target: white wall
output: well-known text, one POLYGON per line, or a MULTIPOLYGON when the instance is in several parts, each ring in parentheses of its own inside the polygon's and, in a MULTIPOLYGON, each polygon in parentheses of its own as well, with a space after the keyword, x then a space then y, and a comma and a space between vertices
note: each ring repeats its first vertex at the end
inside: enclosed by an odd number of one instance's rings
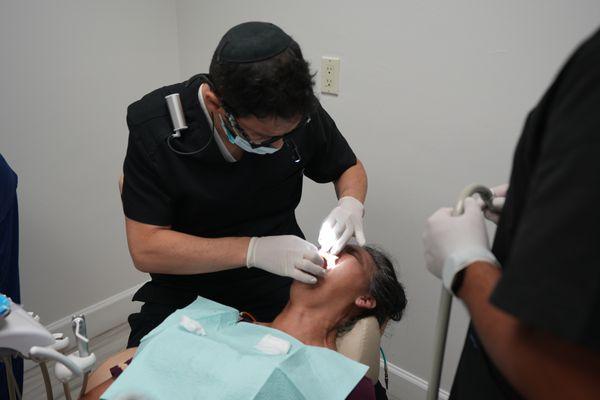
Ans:
MULTIPOLYGON (((463 1, 383 1, 367 3, 342 1, 244 1, 200 2, 188 0, 168 1, 0 1, 0 150, 18 173, 21 214, 21 276, 24 302, 51 322, 139 283, 146 277, 134 271, 127 252, 120 205, 116 185, 126 146, 125 106, 153 88, 208 70, 211 55, 221 35, 232 25, 247 20, 272 20, 297 38, 314 69, 323 55, 341 56, 341 96, 321 99, 368 169, 370 184, 367 211, 367 238, 389 250, 396 259, 411 302, 405 320, 390 330, 384 346, 392 363, 427 380, 439 284, 424 271, 420 235, 424 219, 439 206, 453 204, 457 192, 472 180, 494 185, 507 179, 513 149, 527 111, 533 106, 573 47, 600 22, 600 5, 597 0, 463 1)), ((298 217, 309 238, 315 240, 319 222, 335 203, 332 188, 308 182, 298 217)), ((443 385, 448 387, 462 342, 466 318, 459 306, 455 308, 443 385)))
POLYGON ((46 324, 118 293, 146 279, 143 274, 135 272, 127 251, 122 214, 117 185, 125 152, 128 133, 125 122, 126 106, 153 88, 179 80, 176 13, 173 1, 2 1, 0 7, 0 150, 19 176, 21 285, 23 304, 41 315, 46 324))
MULTIPOLYGON (((341 57, 340 97, 322 96, 321 100, 366 166, 370 181, 366 220, 368 241, 383 245, 397 259, 410 302, 406 318, 390 331, 384 345, 389 358, 397 366, 427 380, 440 284, 424 271, 421 241, 422 226, 427 216, 442 205, 452 205, 463 186, 474 181, 492 185, 506 181, 509 175, 512 153, 526 114, 539 98, 573 47, 600 24, 600 4, 597 0, 463 1, 391 1, 363 2, 306 0, 294 2, 276 0, 204 2, 177 0, 181 69, 184 77, 207 71, 211 55, 220 37, 230 26, 247 20, 267 20, 280 25, 298 41, 315 70, 324 54, 341 57)), ((307 183, 298 217, 307 235, 314 241, 320 221, 334 204, 332 187, 307 183)), ((461 306, 454 308, 443 387, 448 388, 457 363, 467 320, 461 306)))

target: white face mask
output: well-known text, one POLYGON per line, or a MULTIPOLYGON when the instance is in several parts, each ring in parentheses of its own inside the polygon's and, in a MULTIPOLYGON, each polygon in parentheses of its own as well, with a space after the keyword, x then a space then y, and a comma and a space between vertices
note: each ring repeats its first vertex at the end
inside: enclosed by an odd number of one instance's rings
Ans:
POLYGON ((243 150, 247 152, 261 155, 272 154, 278 151, 280 149, 268 146, 262 146, 254 148, 248 141, 238 135, 233 135, 226 126, 221 116, 219 116, 222 128, 225 132, 229 142, 236 145, 243 150))

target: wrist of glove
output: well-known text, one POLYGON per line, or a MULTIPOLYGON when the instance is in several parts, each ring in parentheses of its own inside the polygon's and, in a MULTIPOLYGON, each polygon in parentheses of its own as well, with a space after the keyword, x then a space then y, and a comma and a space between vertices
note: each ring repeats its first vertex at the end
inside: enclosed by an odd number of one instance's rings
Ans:
POLYGON ((475 262, 487 262, 499 268, 499 264, 495 256, 488 249, 480 247, 467 247, 454 252, 445 259, 442 269, 442 275, 441 277, 444 287, 449 291, 455 295, 459 287, 455 287, 456 278, 459 272, 460 272, 475 262))
POLYGON ((351 196, 344 196, 338 200, 338 206, 342 208, 355 215, 362 217, 364 216, 364 206, 362 202, 351 196))
POLYGON ((317 282, 317 277, 321 277, 325 275, 326 271, 323 266, 323 259, 318 253, 316 246, 294 235, 281 235, 283 236, 252 237, 247 251, 246 262, 248 268, 256 267, 278 275, 290 277, 307 284, 313 284, 317 282))

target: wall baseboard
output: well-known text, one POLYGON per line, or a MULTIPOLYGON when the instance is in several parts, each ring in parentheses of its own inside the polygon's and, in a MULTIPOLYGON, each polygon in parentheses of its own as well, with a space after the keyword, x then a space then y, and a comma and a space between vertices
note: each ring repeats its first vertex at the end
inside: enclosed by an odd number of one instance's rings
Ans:
MULTIPOLYGON (((425 399, 428 387, 428 382, 425 380, 403 369, 392 363, 388 362, 387 364, 389 376, 389 389, 388 391, 391 398, 414 400, 419 399, 425 399)), ((380 382, 384 385, 384 367, 383 358, 380 361, 380 382)), ((440 389, 438 398, 441 400, 448 400, 449 394, 447 391, 440 389)))

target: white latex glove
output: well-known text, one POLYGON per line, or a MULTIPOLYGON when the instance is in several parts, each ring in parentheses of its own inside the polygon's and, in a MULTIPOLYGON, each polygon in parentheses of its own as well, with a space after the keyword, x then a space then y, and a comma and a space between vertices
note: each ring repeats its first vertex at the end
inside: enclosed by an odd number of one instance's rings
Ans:
POLYGON ((498 211, 493 211, 485 207, 485 203, 480 198, 476 198, 480 207, 484 210, 484 214, 487 219, 496 224, 498 224, 505 201, 507 192, 509 185, 508 183, 491 188, 494 195, 492 202, 494 206, 498 211))
POLYGON ((451 291, 455 276, 460 271, 476 261, 485 261, 498 266, 497 258, 490 252, 487 232, 484 221, 484 216, 475 198, 467 198, 464 203, 465 213, 459 216, 451 216, 452 208, 441 208, 430 217, 427 221, 423 237, 426 264, 429 271, 434 275, 442 280, 445 287, 451 291))
POLYGON ((251 239, 247 252, 246 263, 248 267, 256 267, 275 274, 283 276, 287 276, 308 284, 313 284, 317 282, 317 276, 325 276, 326 270, 323 266, 323 259, 318 253, 316 246, 294 235, 283 235, 281 236, 255 237, 251 239))
POLYGON ((349 196, 339 199, 338 206, 333 209, 322 224, 319 234, 318 241, 322 251, 337 255, 346 245, 351 238, 355 237, 359 245, 363 247, 366 242, 363 227, 364 206, 360 201, 352 197, 349 196))

